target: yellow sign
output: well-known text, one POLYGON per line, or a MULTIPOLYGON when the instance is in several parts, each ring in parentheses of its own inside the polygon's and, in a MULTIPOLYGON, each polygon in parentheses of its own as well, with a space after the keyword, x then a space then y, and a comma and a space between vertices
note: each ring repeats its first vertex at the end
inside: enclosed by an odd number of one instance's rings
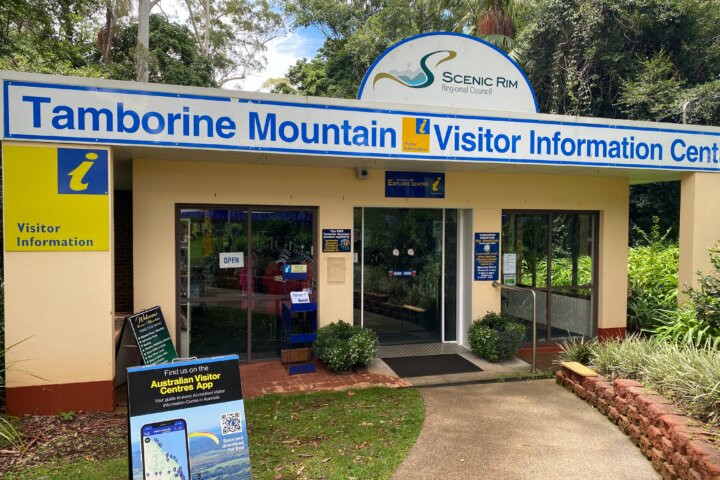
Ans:
POLYGON ((109 249, 109 158, 107 150, 97 149, 16 146, 3 146, 4 210, 4 238, 6 251, 105 251, 109 249))
POLYGON ((422 152, 426 153, 430 151, 430 119, 426 118, 403 117, 402 122, 402 152, 422 152))

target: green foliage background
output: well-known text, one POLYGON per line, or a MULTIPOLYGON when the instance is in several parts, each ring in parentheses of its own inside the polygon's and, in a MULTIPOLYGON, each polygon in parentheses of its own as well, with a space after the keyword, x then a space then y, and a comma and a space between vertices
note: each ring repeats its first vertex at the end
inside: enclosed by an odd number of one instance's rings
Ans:
POLYGON ((632 332, 638 332, 642 330, 654 330, 659 324, 666 313, 677 309, 679 249, 677 242, 668 240, 668 232, 661 234, 659 221, 656 217, 649 233, 637 228, 637 234, 643 239, 639 244, 629 249, 628 254, 628 330, 632 332))

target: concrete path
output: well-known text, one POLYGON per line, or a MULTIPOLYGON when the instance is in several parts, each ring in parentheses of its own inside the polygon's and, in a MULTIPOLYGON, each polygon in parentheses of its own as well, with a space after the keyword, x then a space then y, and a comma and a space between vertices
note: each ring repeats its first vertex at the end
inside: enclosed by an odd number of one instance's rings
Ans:
POLYGON ((425 424, 417 442, 394 476, 394 480, 441 479, 517 480, 524 479, 658 480, 659 476, 637 447, 610 421, 590 406, 550 380, 441 387, 420 389, 426 408, 425 424))

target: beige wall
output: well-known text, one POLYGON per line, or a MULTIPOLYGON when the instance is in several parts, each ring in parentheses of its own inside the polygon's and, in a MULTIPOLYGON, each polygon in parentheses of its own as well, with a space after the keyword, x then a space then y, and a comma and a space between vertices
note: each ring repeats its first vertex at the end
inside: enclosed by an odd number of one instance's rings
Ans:
MULTIPOLYGON (((368 180, 357 180, 354 168, 315 168, 181 161, 160 161, 137 159, 133 161, 134 255, 135 310, 159 304, 165 313, 171 332, 175 333, 175 276, 174 221, 176 204, 232 204, 318 206, 318 228, 353 228, 353 206, 373 207, 382 206, 472 209, 472 231, 500 232, 502 209, 601 210, 600 288, 599 323, 600 328, 625 326, 628 201, 628 179, 608 177, 584 177, 533 175, 499 175, 449 172, 446 176, 446 200, 384 198, 384 171, 371 169, 368 180)), ((353 313, 352 256, 347 254, 325 254, 318 252, 319 314, 321 325, 341 319, 351 322, 353 313), (328 284, 326 273, 327 259, 333 255, 346 260, 346 279, 344 284, 328 284)), ((499 309, 499 292, 488 282, 472 282, 472 319, 487 311, 499 309)))
POLYGON ((696 273, 700 270, 708 273, 712 268, 707 249, 715 245, 720 239, 720 218, 717 213, 717 208, 720 203, 720 176, 714 173, 691 173, 683 176, 681 183, 680 246, 679 282, 681 292, 685 284, 698 286, 696 273))
MULTIPOLYGON (((113 235, 110 231, 110 249, 106 251, 72 252, 4 252, 5 322, 5 343, 7 348, 7 384, 9 388, 51 384, 109 381, 114 377, 113 308, 113 235)), ((108 216, 112 211, 112 195, 110 195, 108 216)), ((13 144, 4 141, 4 148, 13 144)), ((110 158, 110 172, 112 172, 112 158, 110 158)))

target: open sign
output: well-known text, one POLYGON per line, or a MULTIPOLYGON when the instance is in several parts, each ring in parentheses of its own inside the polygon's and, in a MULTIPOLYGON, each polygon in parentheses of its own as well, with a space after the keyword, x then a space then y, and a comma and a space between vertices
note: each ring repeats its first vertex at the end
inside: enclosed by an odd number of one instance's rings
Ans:
POLYGON ((219 253, 219 264, 220 268, 244 268, 244 252, 228 252, 224 253, 219 253))

